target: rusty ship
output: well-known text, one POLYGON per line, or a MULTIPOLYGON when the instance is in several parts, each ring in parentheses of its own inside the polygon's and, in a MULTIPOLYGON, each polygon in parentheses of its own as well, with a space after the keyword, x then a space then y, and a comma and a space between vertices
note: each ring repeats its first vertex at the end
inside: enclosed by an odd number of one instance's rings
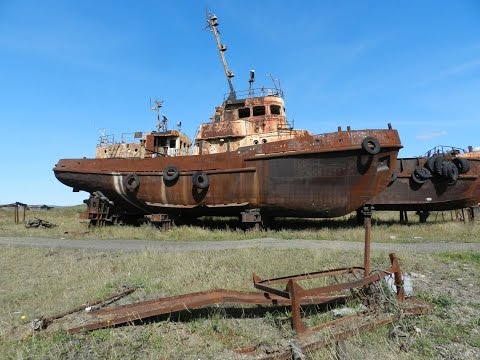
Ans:
POLYGON ((475 156, 474 152, 451 146, 443 146, 439 145, 429 151, 423 156, 415 158, 399 158, 395 165, 393 181, 389 185, 387 189, 372 199, 371 202, 377 210, 408 211, 415 211, 419 212, 421 222, 425 221, 430 211, 443 211, 460 209, 475 206, 480 202, 480 157, 475 156))
POLYGON ((389 123, 385 129, 353 130, 349 127, 343 131, 340 126, 333 132, 314 135, 307 130, 294 129, 287 120, 283 91, 274 79, 272 88, 254 89, 254 71, 250 71, 249 90, 238 94, 233 85, 233 74, 228 68, 225 56, 226 46, 221 43, 218 30, 218 18, 213 15, 207 15, 207 27, 214 35, 230 90, 209 121, 200 125, 193 142, 179 130, 168 130, 166 118, 160 116, 161 102, 156 101, 153 109, 157 111, 157 131, 134 133, 131 139, 102 136, 96 150, 96 158, 60 159, 53 170, 57 179, 74 190, 90 192, 86 216, 92 224, 125 222, 144 217, 155 223, 168 224, 177 217, 187 219, 206 215, 239 216, 244 223, 258 223, 268 218, 287 216, 296 217, 336 217, 350 213, 383 191, 390 182, 401 144, 397 131, 389 123))

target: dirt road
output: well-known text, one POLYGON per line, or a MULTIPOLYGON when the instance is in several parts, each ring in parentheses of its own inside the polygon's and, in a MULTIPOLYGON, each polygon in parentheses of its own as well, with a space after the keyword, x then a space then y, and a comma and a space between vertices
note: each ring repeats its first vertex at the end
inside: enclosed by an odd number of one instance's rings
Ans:
MULTIPOLYGON (((0 246, 12 246, 46 248, 62 248, 107 251, 140 251, 145 250, 163 252, 213 251, 218 250, 255 248, 288 249, 316 249, 347 250, 363 250, 363 242, 312 240, 279 239, 269 238, 235 241, 190 241, 186 242, 170 241, 130 240, 93 240, 65 239, 29 238, 0 237, 0 246)), ((417 243, 413 244, 385 243, 374 243, 372 245, 372 251, 397 252, 404 251, 411 252, 434 253, 449 251, 471 251, 480 252, 480 243, 417 243)))

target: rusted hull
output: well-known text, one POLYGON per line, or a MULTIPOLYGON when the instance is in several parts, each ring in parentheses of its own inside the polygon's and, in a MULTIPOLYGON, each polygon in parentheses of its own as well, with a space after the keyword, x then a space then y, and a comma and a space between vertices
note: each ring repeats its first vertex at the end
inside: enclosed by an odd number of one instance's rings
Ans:
POLYGON ((100 191, 108 198, 114 202, 117 209, 128 214, 147 214, 158 213, 198 215, 220 215, 237 214, 244 209, 257 208, 267 212, 271 216, 298 216, 333 217, 345 215, 356 209, 386 188, 392 176, 392 166, 395 162, 401 145, 396 130, 368 130, 362 131, 344 131, 246 147, 235 151, 216 154, 138 159, 62 159, 54 168, 55 176, 64 184, 74 189, 89 192, 100 191), (362 141, 367 135, 377 138, 381 148, 377 154, 370 154, 362 148, 362 141), (198 171, 203 171, 208 179, 208 188, 202 189, 194 186, 192 176, 198 171), (165 181, 164 168, 174 165, 179 171, 179 176, 173 181, 165 181), (126 183, 134 173, 140 184, 134 189, 129 189, 126 183))
POLYGON ((468 172, 464 174, 460 174, 455 182, 451 183, 444 179, 433 177, 421 185, 412 180, 412 173, 416 167, 424 167, 428 158, 402 158, 397 161, 395 173, 397 174, 397 179, 388 186, 386 190, 371 200, 377 210, 420 211, 438 211, 459 209, 476 205, 480 200, 480 160, 476 159, 469 159, 470 168, 468 172))

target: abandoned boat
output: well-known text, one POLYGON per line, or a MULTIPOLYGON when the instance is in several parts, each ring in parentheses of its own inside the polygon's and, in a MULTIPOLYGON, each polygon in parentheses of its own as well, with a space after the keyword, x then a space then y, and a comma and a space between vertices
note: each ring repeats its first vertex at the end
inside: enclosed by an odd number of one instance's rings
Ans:
POLYGON ((97 148, 95 159, 61 159, 53 169, 58 180, 77 191, 85 191, 91 194, 88 204, 87 216, 93 224, 111 223, 149 216, 151 221, 166 224, 178 217, 188 218, 209 215, 241 215, 243 223, 259 223, 262 219, 278 216, 307 217, 336 217, 350 213, 384 190, 389 183, 401 144, 397 133, 389 123, 387 129, 371 130, 342 130, 339 126, 337 131, 315 135, 306 130, 293 129, 287 121, 283 92, 276 81, 272 89, 253 89, 254 71, 250 75, 250 89, 241 97, 233 87, 233 73, 228 69, 224 54, 226 47, 220 42, 217 17, 207 16, 208 27, 214 34, 230 89, 228 96, 215 110, 209 122, 200 125, 193 143, 187 136, 178 130, 168 130, 165 117, 161 120, 159 111, 162 103, 157 101, 154 108, 159 113, 157 131, 133 134, 133 140, 103 136, 97 148))
POLYGON ((377 210, 414 211, 424 212, 453 210, 465 208, 477 205, 480 200, 480 158, 474 156, 462 149, 449 146, 438 146, 427 152, 425 156, 414 158, 399 158, 396 163, 394 173, 394 179, 384 191, 372 199, 371 202, 377 210))

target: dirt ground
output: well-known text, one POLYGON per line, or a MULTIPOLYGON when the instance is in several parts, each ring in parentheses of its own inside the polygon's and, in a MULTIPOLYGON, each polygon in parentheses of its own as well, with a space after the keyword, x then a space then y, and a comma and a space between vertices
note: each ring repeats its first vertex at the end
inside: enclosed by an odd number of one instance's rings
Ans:
MULTIPOLYGON (((185 242, 137 240, 104 240, 54 239, 27 237, 0 237, 0 246, 13 246, 47 248, 58 248, 109 251, 141 251, 147 249, 151 251, 166 252, 209 251, 219 250, 261 248, 282 249, 316 249, 347 250, 363 250, 363 242, 303 240, 288 239, 290 240, 269 238, 235 241, 191 241, 185 242)), ((393 252, 398 251, 408 251, 426 253, 435 253, 451 251, 480 251, 480 243, 461 243, 429 242, 401 244, 397 243, 380 243, 372 242, 371 249, 375 251, 393 252)))

